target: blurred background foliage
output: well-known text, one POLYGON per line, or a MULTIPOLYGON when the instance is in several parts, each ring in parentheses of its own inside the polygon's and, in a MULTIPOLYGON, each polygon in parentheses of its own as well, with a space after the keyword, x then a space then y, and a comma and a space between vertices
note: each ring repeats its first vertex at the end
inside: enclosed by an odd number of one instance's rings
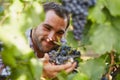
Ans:
MULTIPOLYGON (((40 78, 42 71, 42 64, 39 60, 35 58, 33 51, 29 48, 29 45, 27 39, 25 35, 26 30, 30 28, 36 27, 40 22, 44 20, 44 14, 42 6, 43 3, 47 1, 55 1, 61 3, 61 1, 59 0, 0 0, 0 41, 2 41, 4 45, 4 50, 0 53, 5 64, 10 67, 11 71, 10 70, 11 73, 10 78, 13 80, 40 80, 40 78)), ((87 51, 91 50, 95 53, 101 55, 96 58, 93 58, 86 61, 84 61, 79 64, 80 66, 79 70, 77 74, 73 74, 67 75, 64 72, 59 74, 58 77, 61 80, 100 80, 103 74, 109 72, 109 67, 107 66, 111 65, 111 59, 108 58, 110 53, 111 55, 113 51, 116 57, 117 61, 113 61, 116 62, 113 64, 119 65, 120 59, 120 36, 119 38, 120 30, 120 0, 97 0, 95 7, 91 7, 89 10, 89 14, 87 19, 87 23, 84 30, 84 35, 82 40, 80 41, 75 40, 74 37, 72 30, 73 30, 72 25, 70 27, 67 34, 67 40, 69 45, 79 50, 83 49, 87 51), (108 65, 105 64, 108 63, 108 65)), ((120 76, 118 76, 117 80, 120 80, 120 76)))

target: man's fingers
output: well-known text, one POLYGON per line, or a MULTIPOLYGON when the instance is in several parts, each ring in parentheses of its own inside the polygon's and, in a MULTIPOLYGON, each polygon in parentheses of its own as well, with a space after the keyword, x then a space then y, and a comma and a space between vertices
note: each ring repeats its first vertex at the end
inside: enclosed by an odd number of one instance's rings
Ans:
POLYGON ((58 72, 53 72, 47 71, 45 74, 44 72, 42 76, 44 77, 47 78, 50 77, 48 78, 53 78, 57 76, 58 72))
POLYGON ((66 73, 70 73, 71 72, 75 69, 76 63, 77 62, 74 62, 71 67, 67 68, 65 71, 66 73))
POLYGON ((51 68, 55 71, 59 71, 58 72, 62 70, 64 70, 68 68, 72 67, 72 63, 65 63, 67 64, 59 65, 55 65, 51 68))
POLYGON ((54 65, 52 68, 51 66, 51 70, 53 70, 57 72, 64 70, 67 72, 65 73, 68 73, 74 70, 72 69, 75 69, 76 63, 75 61, 73 64, 69 62, 68 63, 61 65, 54 65))

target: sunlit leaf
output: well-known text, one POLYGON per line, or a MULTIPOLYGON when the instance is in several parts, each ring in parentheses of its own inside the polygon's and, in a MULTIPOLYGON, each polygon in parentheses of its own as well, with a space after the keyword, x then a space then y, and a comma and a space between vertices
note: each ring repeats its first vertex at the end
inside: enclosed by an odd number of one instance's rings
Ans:
POLYGON ((67 41, 68 45, 72 46, 74 48, 78 48, 78 44, 79 45, 77 40, 75 39, 72 31, 68 31, 67 37, 67 41), (72 43, 71 44, 71 42, 72 42, 72 43))
POLYGON ((20 65, 15 68, 12 69, 11 75, 11 79, 14 80, 33 80, 34 79, 28 66, 27 67, 25 62, 24 64, 20 65))
POLYGON ((77 73, 79 74, 76 74, 72 80, 89 80, 88 76, 82 73, 77 73))
POLYGON ((109 9, 110 13, 114 16, 118 16, 119 15, 120 17, 120 0, 105 0, 106 3, 105 4, 108 9, 109 9))
POLYGON ((92 22, 103 23, 104 23, 105 19, 106 21, 106 16, 105 15, 102 11, 102 10, 104 7, 104 0, 97 0, 97 3, 94 8, 93 6, 89 11, 88 19, 92 20, 92 22))
MULTIPOLYGON (((111 51, 113 48, 114 43, 115 45, 115 39, 116 39, 113 28, 110 23, 107 23, 103 25, 98 25, 95 31, 94 30, 93 36, 91 36, 90 40, 92 43, 92 47, 96 52, 101 54, 107 52, 111 51)), ((96 27, 95 25, 94 27, 96 27)))
MULTIPOLYGON (((85 76, 88 76, 89 80, 100 80, 100 77, 101 79, 103 72, 104 74, 105 64, 105 63, 103 59, 92 59, 85 62, 81 63, 80 64, 80 68, 79 68, 81 73, 82 72, 87 75, 85 76)), ((86 75, 80 74, 83 75, 85 78, 86 79, 88 78, 84 76, 86 75)))
POLYGON ((40 79, 42 72, 42 61, 39 60, 35 58, 31 58, 30 61, 30 69, 35 80, 40 80, 40 79))

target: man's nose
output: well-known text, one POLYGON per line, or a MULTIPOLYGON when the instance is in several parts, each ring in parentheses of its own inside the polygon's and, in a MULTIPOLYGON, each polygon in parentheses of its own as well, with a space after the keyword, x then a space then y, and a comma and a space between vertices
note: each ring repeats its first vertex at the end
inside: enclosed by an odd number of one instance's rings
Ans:
POLYGON ((50 38, 50 41, 54 41, 55 39, 55 32, 51 31, 53 32, 50 32, 48 35, 49 40, 50 38))

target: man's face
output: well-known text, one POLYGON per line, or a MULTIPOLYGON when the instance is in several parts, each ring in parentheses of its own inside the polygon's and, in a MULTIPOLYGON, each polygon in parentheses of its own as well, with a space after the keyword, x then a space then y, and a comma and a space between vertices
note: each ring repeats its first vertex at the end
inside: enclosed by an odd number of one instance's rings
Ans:
POLYGON ((35 31, 36 43, 39 48, 39 50, 45 53, 46 52, 48 52, 52 49, 56 47, 56 44, 54 44, 55 40, 57 42, 59 37, 60 40, 63 36, 64 36, 67 24, 67 19, 59 18, 61 17, 57 16, 53 10, 48 10, 50 11, 46 12, 46 16, 44 22, 39 25, 36 29, 35 31))

